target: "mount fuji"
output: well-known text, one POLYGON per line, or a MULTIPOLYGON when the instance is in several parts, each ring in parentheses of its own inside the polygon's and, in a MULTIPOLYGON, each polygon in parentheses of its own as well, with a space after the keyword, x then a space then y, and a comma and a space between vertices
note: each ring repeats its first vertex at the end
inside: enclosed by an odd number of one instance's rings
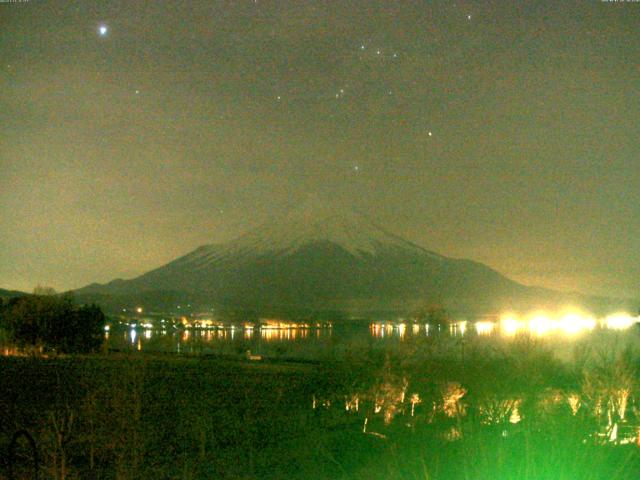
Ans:
POLYGON ((328 312, 339 312, 351 315, 406 314, 422 305, 435 302, 442 303, 453 312, 468 314, 496 312, 505 308, 527 308, 535 304, 566 301, 567 295, 539 288, 528 287, 511 280, 482 264, 469 260, 448 258, 428 250, 379 227, 362 215, 338 212, 328 208, 303 208, 288 213, 227 243, 205 245, 165 265, 130 280, 115 280, 106 284, 92 284, 74 292, 81 298, 111 304, 157 303, 157 309, 189 299, 193 302, 239 311, 256 312, 262 315, 295 315, 328 312))

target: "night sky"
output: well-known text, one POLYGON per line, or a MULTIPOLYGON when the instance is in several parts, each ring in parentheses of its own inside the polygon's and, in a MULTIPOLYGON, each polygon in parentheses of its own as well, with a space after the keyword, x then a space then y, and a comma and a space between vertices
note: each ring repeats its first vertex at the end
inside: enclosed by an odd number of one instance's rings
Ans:
POLYGON ((204 244, 226 241, 311 196, 364 212, 383 227, 441 254, 481 261, 516 280, 548 287, 619 296, 640 296, 640 2, 563 1, 437 2, 265 0, 210 1, 4 2, 0 6, 0 288, 31 290, 38 282, 63 290, 138 275, 204 244))

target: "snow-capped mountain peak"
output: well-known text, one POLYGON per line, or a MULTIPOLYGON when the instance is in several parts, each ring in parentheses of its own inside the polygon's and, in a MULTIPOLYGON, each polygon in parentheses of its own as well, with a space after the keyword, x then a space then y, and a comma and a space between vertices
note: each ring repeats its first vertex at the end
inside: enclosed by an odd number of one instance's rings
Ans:
POLYGON ((238 252, 250 252, 261 254, 291 252, 311 243, 326 242, 339 246, 353 255, 373 254, 382 247, 392 247, 415 250, 424 250, 412 243, 388 232, 377 226, 363 215, 347 211, 337 211, 329 208, 315 209, 306 207, 293 210, 259 227, 224 245, 225 253, 238 252))
POLYGON ((364 215, 344 209, 333 208, 329 205, 305 204, 279 216, 227 243, 203 246, 185 257, 179 259, 177 263, 188 263, 201 268, 209 264, 229 259, 270 255, 291 254, 306 246, 321 243, 329 243, 342 249, 354 256, 374 255, 384 249, 400 249, 437 258, 441 257, 418 246, 377 226, 364 215))

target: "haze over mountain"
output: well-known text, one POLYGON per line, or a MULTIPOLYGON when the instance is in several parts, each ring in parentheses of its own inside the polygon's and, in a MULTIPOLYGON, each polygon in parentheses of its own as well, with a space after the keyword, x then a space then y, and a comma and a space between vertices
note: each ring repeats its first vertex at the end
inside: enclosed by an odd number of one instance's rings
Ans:
POLYGON ((521 309, 566 303, 579 304, 590 303, 586 296, 562 294, 543 289, 524 286, 505 277, 485 265, 469 260, 449 258, 428 250, 379 227, 364 216, 323 206, 305 205, 227 243, 204 245, 180 258, 131 280, 116 280, 103 285, 93 284, 76 291, 77 295, 112 302, 118 297, 149 303, 176 303, 188 299, 220 307, 269 314, 324 312, 342 312, 353 315, 365 315, 375 313, 408 313, 420 306, 432 303, 441 303, 454 312, 467 314, 496 312, 505 309, 521 309))

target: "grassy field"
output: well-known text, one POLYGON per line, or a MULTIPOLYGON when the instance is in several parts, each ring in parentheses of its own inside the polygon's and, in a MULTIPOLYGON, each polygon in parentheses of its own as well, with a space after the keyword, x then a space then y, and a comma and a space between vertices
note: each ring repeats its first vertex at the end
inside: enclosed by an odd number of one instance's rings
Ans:
MULTIPOLYGON (((620 445, 635 435, 637 360, 629 353, 562 364, 538 344, 522 340, 502 349, 455 351, 427 343, 410 343, 392 348, 352 351, 339 361, 308 362, 251 362, 213 357, 137 354, 111 354, 50 358, 0 357, 0 452, 5 479, 8 465, 8 444, 14 431, 26 428, 37 442, 41 463, 41 479, 204 479, 217 478, 392 479, 628 479, 640 471, 640 449, 633 443, 620 445)), ((18 478, 28 478, 28 451, 20 445, 17 466, 18 478)))

